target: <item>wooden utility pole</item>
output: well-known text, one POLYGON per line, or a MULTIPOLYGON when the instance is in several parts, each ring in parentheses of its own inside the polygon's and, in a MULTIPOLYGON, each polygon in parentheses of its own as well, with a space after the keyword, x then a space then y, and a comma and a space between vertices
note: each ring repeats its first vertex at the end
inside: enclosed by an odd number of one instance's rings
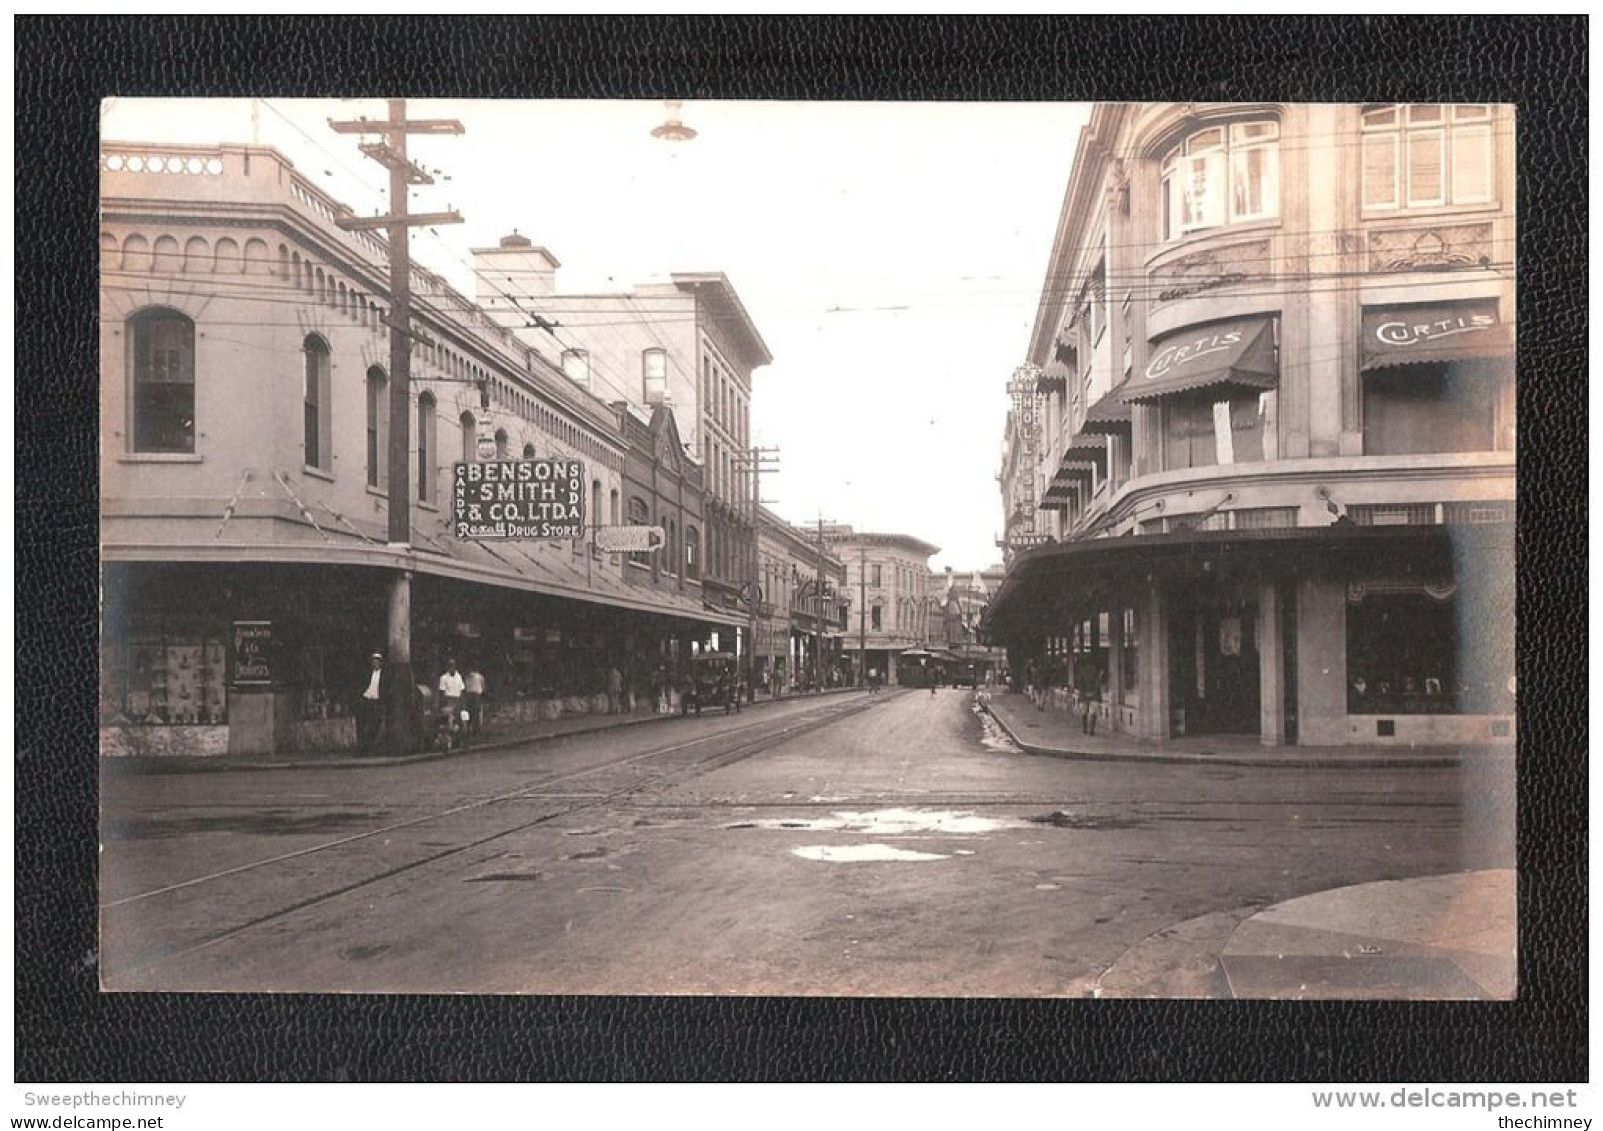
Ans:
POLYGON ((380 135, 383 140, 359 142, 361 153, 389 170, 389 214, 370 218, 342 215, 335 223, 346 231, 383 228, 386 232, 390 275, 390 312, 386 323, 390 331, 388 491, 388 546, 402 561, 391 581, 388 595, 387 646, 382 682, 385 717, 379 744, 389 754, 413 753, 419 745, 410 650, 411 597, 410 456, 410 359, 412 346, 409 227, 462 222, 458 212, 410 214, 407 206, 410 186, 434 184, 433 177, 407 157, 408 134, 461 135, 465 127, 457 120, 407 120, 405 99, 390 99, 388 120, 329 121, 329 127, 338 133, 380 135))
POLYGON ((867 676, 866 633, 866 619, 867 615, 866 594, 867 560, 866 562, 866 546, 860 546, 860 644, 859 685, 866 683, 867 676))
POLYGON ((749 503, 749 519, 752 535, 746 584, 742 588, 748 607, 747 665, 748 701, 755 702, 755 681, 757 658, 758 607, 764 595, 758 583, 760 556, 760 534, 761 476, 764 471, 778 471, 778 448, 754 446, 734 457, 736 470, 748 470, 751 474, 751 489, 749 503))

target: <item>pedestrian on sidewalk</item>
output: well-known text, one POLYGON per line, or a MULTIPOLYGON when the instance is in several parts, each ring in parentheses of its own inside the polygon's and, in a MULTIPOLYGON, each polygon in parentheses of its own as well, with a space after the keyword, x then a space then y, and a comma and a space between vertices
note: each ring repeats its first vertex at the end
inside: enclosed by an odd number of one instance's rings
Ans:
POLYGON ((438 689, 440 698, 439 707, 445 734, 448 740, 457 733, 461 720, 462 700, 465 688, 465 682, 457 667, 455 658, 447 658, 445 670, 438 681, 438 689))
POLYGON ((609 714, 617 714, 623 712, 623 676, 615 664, 609 667, 607 675, 607 681, 609 708, 609 714))
POLYGON ((483 702, 486 692, 486 680, 482 673, 475 668, 471 668, 464 677, 463 708, 468 716, 468 729, 471 733, 478 734, 482 732, 482 720, 483 702))
POLYGON ((375 652, 370 655, 370 671, 367 684, 356 704, 356 719, 358 748, 364 752, 371 751, 376 744, 383 717, 382 697, 382 671, 384 660, 382 653, 375 652))

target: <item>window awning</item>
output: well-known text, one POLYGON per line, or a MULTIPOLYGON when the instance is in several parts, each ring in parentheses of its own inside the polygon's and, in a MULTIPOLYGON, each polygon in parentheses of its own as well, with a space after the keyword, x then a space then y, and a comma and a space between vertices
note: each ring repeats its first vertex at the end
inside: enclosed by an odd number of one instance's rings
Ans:
POLYGON ((1087 412, 1081 427, 1082 433, 1109 434, 1121 432, 1131 425, 1131 408, 1122 398, 1124 389, 1121 385, 1098 400, 1087 412))
POLYGON ((1090 462, 1094 464, 1099 474, 1106 475, 1107 455, 1107 441, 1105 436, 1098 434, 1082 434, 1076 435, 1069 440, 1067 455, 1072 455, 1076 461, 1090 462))
POLYGON ((1126 404, 1154 400, 1205 387, 1222 386, 1252 390, 1272 389, 1279 383, 1271 319, 1260 317, 1197 327, 1163 337, 1156 344, 1145 370, 1125 383, 1117 393, 1126 404))
POLYGON ((1067 366, 1060 361, 1052 361, 1043 370, 1037 379, 1036 388, 1037 393, 1052 393, 1065 391, 1071 374, 1067 366))
POLYGON ((1500 321, 1496 300, 1476 302, 1434 304, 1364 309, 1362 326, 1362 367, 1365 371, 1406 364, 1451 362, 1502 358, 1512 360, 1514 349, 1509 325, 1500 321))

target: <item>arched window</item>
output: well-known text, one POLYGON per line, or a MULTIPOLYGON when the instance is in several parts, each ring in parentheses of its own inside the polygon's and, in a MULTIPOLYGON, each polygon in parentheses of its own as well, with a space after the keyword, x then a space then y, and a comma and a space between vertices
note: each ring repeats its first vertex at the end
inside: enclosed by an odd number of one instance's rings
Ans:
POLYGON ((477 427, 475 418, 471 412, 463 412, 460 417, 461 443, 461 461, 466 462, 472 462, 476 459, 477 439, 477 427))
MULTIPOLYGON (((628 524, 636 526, 650 526, 649 510, 644 500, 637 496, 632 496, 628 499, 627 508, 628 524)), ((628 553, 627 561, 646 566, 650 566, 651 556, 650 552, 640 551, 628 553)))
POLYGON ((196 433, 195 424, 195 323, 172 309, 158 308, 136 314, 129 323, 133 355, 133 451, 155 453, 194 453, 196 433))
POLYGON ((505 460, 509 458, 509 438, 505 428, 498 428, 494 435, 495 452, 497 460, 505 460))
POLYGON ((593 545, 595 541, 593 533, 596 527, 602 524, 604 520, 603 509, 603 485, 601 479, 592 480, 590 507, 585 519, 587 530, 590 535, 587 540, 593 545))
POLYGON ((644 403, 648 405, 660 404, 665 398, 667 391, 667 355, 665 350, 660 348, 653 348, 642 351, 642 364, 644 403))
POLYGON ((677 576, 678 571, 678 535, 677 526, 673 518, 668 518, 665 524, 666 538, 662 553, 663 572, 677 576))
POLYGON ((610 492, 610 503, 608 515, 610 524, 619 526, 621 517, 620 512, 620 495, 618 490, 614 488, 610 492))
POLYGON ((367 486, 383 491, 387 486, 388 392, 387 376, 381 368, 373 366, 366 373, 366 447, 367 486))
POLYGON ((700 578, 700 538, 698 529, 693 526, 687 526, 685 534, 685 575, 687 579, 696 580, 700 578))
POLYGON ((418 406, 417 466, 418 498, 421 503, 434 503, 436 490, 437 428, 437 404, 433 393, 425 392, 419 397, 418 406))
POLYGON ((327 343, 319 335, 308 335, 303 342, 304 371, 303 392, 303 428, 304 462, 307 467, 328 471, 332 470, 331 387, 330 351, 327 343))
POLYGON ((536 459, 536 449, 534 443, 526 443, 523 447, 522 457, 527 460, 536 459))
POLYGON ((1164 157, 1161 168, 1161 221, 1164 240, 1174 240, 1190 232, 1239 222, 1275 218, 1279 213, 1278 145, 1280 124, 1273 118, 1216 124, 1190 133, 1164 157))

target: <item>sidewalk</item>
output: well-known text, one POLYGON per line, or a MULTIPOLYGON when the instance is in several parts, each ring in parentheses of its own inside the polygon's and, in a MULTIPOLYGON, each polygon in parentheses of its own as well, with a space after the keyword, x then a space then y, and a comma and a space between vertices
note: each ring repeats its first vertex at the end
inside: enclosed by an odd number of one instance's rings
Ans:
POLYGON ((1511 868, 1361 884, 1329 890, 1258 909, 1246 908, 1180 923, 1148 937, 1119 957, 1086 991, 1093 997, 1125 997, 1283 999, 1511 1000, 1517 991, 1517 937, 1516 876, 1511 868))
MULTIPOLYGON (((449 752, 433 751, 404 756, 367 755, 353 750, 303 751, 265 756, 186 756, 101 758, 101 769, 116 773, 175 773, 298 769, 373 768, 427 762, 633 726, 681 719, 679 712, 663 714, 638 710, 630 715, 582 716, 556 720, 487 726, 482 735, 465 745, 449 752)), ((853 688, 838 688, 820 692, 798 693, 771 700, 760 695, 754 703, 744 704, 743 710, 759 709, 769 704, 798 702, 857 690, 853 688)), ((716 711, 702 717, 717 717, 716 711)))
POLYGON ((1288 766, 1370 768, 1456 765, 1468 758, 1493 757, 1514 758, 1513 747, 1479 746, 1264 746, 1253 736, 1213 735, 1157 740, 1139 739, 1123 733, 1104 733, 1105 719, 1096 735, 1083 734, 1079 716, 1051 707, 1038 711, 1027 695, 999 690, 981 691, 978 701, 1014 743, 1026 753, 1078 759, 1249 766, 1288 766))

